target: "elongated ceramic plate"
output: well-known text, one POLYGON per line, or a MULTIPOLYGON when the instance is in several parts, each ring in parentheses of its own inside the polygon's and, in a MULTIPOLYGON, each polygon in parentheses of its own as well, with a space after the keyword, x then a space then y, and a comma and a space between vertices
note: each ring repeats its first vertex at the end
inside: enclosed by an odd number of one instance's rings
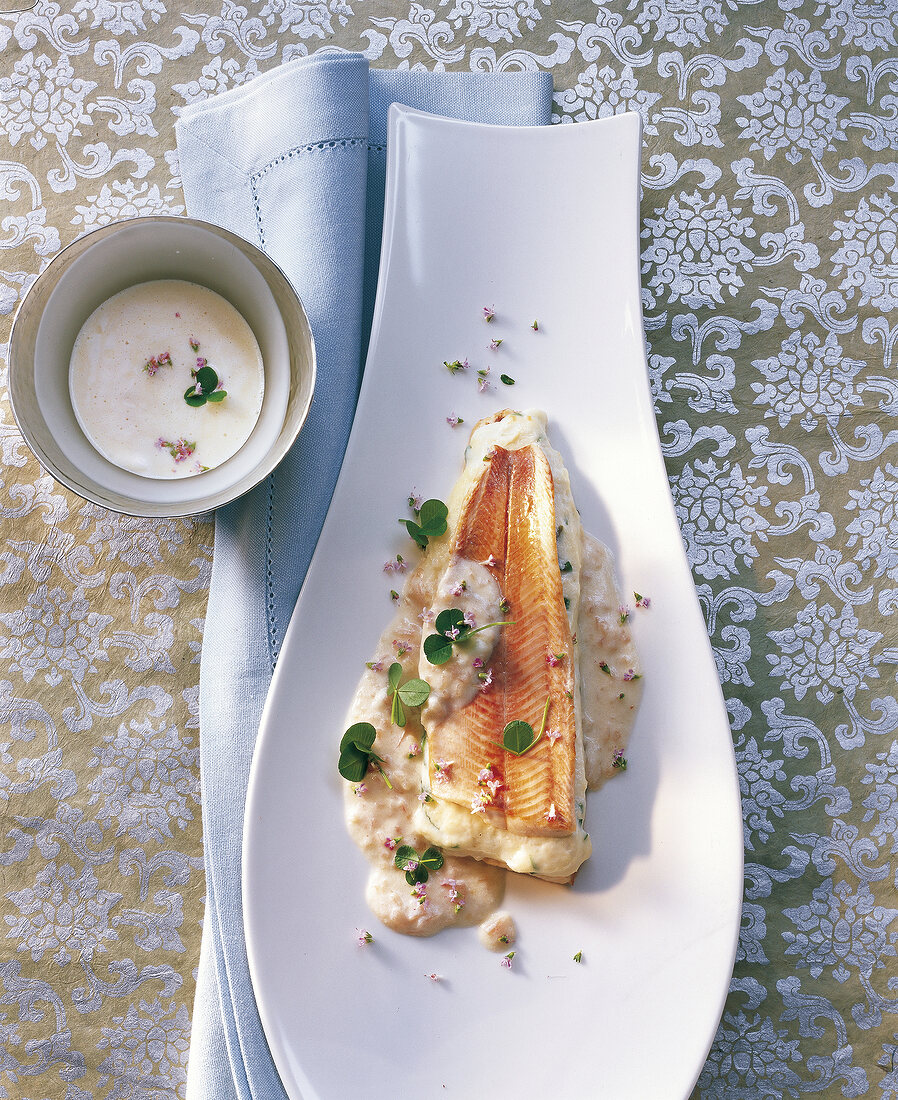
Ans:
POLYGON ((486 1089, 504 1097, 603 1096, 618 1100, 679 1100, 689 1094, 711 1043, 731 974, 742 904, 742 837, 739 792, 727 718, 705 629, 673 511, 647 381, 638 276, 639 119, 634 114, 572 126, 518 129, 459 123, 395 107, 391 115, 385 234, 372 342, 358 412, 336 494, 280 658, 265 712, 253 769, 245 832, 244 899, 253 983, 267 1037, 290 1098, 479 1096, 486 1089), (399 524, 410 490, 445 499, 460 470, 468 430, 479 417, 508 406, 547 410, 552 441, 566 460, 585 527, 614 549, 623 592, 650 595, 651 609, 634 613, 646 689, 628 754, 629 769, 589 798, 587 820, 595 851, 571 890, 510 875, 506 903, 519 925, 517 953, 510 971, 467 928, 416 941, 379 927, 362 899, 367 867, 345 832, 336 751, 357 679, 392 613, 385 560, 416 552, 399 524), (442 363, 468 358, 470 369, 453 375, 442 363), (376 942, 358 947, 358 927, 371 928, 376 942), (475 370, 488 367, 490 387, 480 393, 475 370), (495 306, 495 321, 485 324, 482 307, 495 306), (465 427, 449 427, 451 413, 463 417, 465 427))

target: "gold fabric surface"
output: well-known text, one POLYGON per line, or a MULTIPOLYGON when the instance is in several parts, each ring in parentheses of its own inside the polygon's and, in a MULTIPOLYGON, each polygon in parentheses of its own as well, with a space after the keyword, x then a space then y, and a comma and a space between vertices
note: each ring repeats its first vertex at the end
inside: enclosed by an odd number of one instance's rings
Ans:
MULTIPOLYGON (((113 514, 68 492, 41 469, 16 429, 7 398, 5 348, 0 416, 0 861, 0 1096, 16 1100, 183 1096, 204 897, 199 779, 199 658, 212 553, 212 517, 195 520, 144 520, 113 514)), ((1 340, 6 342, 16 302, 55 251, 88 229, 128 216, 184 212, 173 157, 173 107, 184 101, 170 86, 191 80, 204 62, 183 48, 198 37, 182 19, 151 3, 41 4, 17 16, 0 16, 0 80, 1 340)))

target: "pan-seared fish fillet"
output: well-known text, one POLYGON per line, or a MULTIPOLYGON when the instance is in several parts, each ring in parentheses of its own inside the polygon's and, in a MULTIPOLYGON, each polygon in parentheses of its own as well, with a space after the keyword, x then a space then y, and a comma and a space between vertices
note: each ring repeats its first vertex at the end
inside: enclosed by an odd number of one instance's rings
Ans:
POLYGON ((431 542, 410 576, 357 688, 345 725, 368 721, 376 729, 375 749, 390 783, 372 771, 363 783, 344 783, 346 821, 370 865, 366 897, 374 913, 392 929, 427 936, 445 927, 479 923, 500 904, 504 877, 499 867, 567 883, 592 850, 583 825, 586 786, 596 787, 616 773, 639 700, 639 668, 628 614, 623 614, 609 550, 582 530, 562 459, 547 441, 545 413, 504 411, 476 424, 465 457, 465 468, 449 499, 448 531, 431 542), (436 614, 455 607, 481 627, 455 648, 451 661, 431 665, 422 649, 436 614), (393 721, 388 668, 399 661, 404 682, 418 675, 431 686, 426 706, 409 708, 405 727, 393 721), (393 858, 400 842, 422 852, 433 843, 446 858, 441 872, 412 887, 393 858), (505 724, 519 718, 537 730, 548 698, 547 730, 531 750, 517 757, 500 746, 505 724))
POLYGON ((476 425, 466 456, 466 467, 450 498, 449 535, 444 548, 423 566, 431 570, 436 612, 447 606, 466 610, 482 586, 489 594, 478 610, 508 624, 480 634, 479 661, 454 658, 437 672, 422 653, 419 672, 432 686, 431 698, 421 716, 427 732, 425 798, 414 823, 421 833, 441 847, 556 881, 568 881, 592 850, 583 823, 586 783, 583 760, 576 632, 583 535, 564 466, 546 438, 544 416, 505 411, 476 425), (501 747, 505 724, 520 718, 538 731, 547 702, 546 730, 532 748, 518 756, 501 747), (462 685, 444 686, 447 674, 466 682, 462 685), (559 561, 560 545, 567 556, 559 561))
POLYGON ((547 459, 536 443, 513 450, 495 447, 460 515, 453 542, 451 560, 495 561, 491 568, 510 609, 502 615, 511 622, 501 630, 489 663, 491 683, 465 706, 451 712, 445 719, 428 726, 430 783, 442 797, 484 814, 493 825, 524 836, 561 836, 574 831, 573 779, 576 738, 570 629, 564 604, 557 556, 553 480, 547 459), (521 757, 505 751, 501 745, 502 730, 513 719, 524 719, 537 731, 546 701, 551 732, 521 757), (435 760, 455 760, 450 781, 441 781, 435 760), (485 768, 492 771, 493 792, 479 776, 485 768))

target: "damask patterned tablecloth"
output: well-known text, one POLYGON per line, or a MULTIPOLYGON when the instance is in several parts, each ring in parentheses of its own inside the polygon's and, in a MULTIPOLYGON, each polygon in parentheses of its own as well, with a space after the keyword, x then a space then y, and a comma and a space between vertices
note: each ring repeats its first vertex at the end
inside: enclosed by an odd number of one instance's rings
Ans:
MULTIPOLYGON (((362 50, 375 66, 490 71, 542 68, 553 72, 558 125, 636 109, 645 125, 642 219, 643 294, 652 388, 672 490, 727 700, 743 795, 746 870, 743 930, 725 1014, 694 1096, 725 1099, 811 1095, 898 1098, 898 707, 894 695, 898 612, 897 323, 898 283, 898 6, 894 0, 438 0, 263 0, 168 6, 161 0, 78 0, 12 13, 0 2, 0 306, 5 341, 16 305, 53 253, 86 230, 126 216, 184 212, 172 126, 182 108, 292 58, 323 50, 362 50)), ((183 1097, 204 895, 198 764, 198 661, 211 557, 211 522, 132 520, 85 503, 45 475, 24 445, 10 414, 3 375, 0 437, 0 1098, 183 1097)))

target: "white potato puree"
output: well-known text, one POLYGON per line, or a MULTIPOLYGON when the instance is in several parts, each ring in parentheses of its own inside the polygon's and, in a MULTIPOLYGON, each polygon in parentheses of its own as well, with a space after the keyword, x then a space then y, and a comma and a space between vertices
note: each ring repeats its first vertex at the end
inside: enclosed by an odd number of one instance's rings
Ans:
POLYGON ((77 336, 70 361, 69 384, 74 413, 88 440, 100 454, 121 468, 149 478, 183 478, 214 468, 234 455, 248 439, 258 419, 264 392, 263 364, 259 346, 248 323, 227 300, 203 286, 180 280, 157 280, 135 285, 106 300, 90 315, 77 336), (216 372, 227 397, 192 408, 185 400, 185 392, 196 383, 191 373, 201 360, 216 372))

